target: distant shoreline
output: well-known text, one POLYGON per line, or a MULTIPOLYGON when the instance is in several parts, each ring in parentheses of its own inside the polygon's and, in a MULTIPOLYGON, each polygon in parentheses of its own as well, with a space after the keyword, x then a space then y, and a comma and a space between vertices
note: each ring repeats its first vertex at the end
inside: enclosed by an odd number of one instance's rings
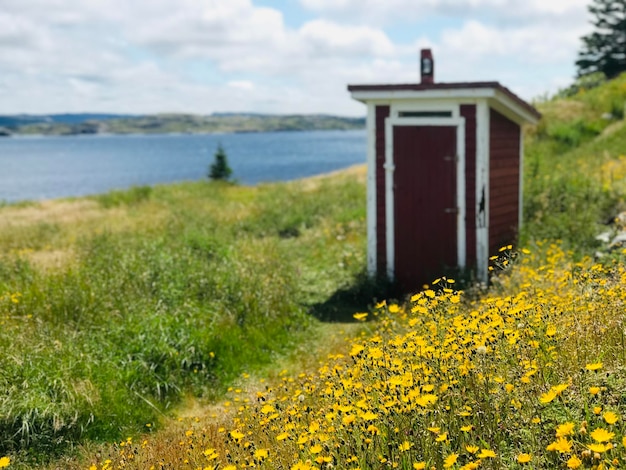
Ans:
POLYGON ((161 134, 203 134, 281 132, 327 130, 352 130, 365 128, 365 117, 356 118, 327 115, 267 115, 245 114, 224 114, 204 116, 181 114, 175 114, 144 116, 133 116, 78 114, 74 115, 31 116, 0 116, 0 137, 6 137, 28 135, 53 136, 92 135, 111 134, 115 135, 136 134, 140 135, 161 134))

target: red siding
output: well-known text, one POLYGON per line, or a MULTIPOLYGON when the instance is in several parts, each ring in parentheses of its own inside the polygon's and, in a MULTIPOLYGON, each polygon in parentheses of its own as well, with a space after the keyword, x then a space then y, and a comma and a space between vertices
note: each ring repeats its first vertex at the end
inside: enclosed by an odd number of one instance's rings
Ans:
POLYGON ((467 267, 474 267, 476 264, 476 214, 475 210, 476 206, 475 186, 476 178, 476 105, 460 105, 460 114, 465 120, 465 172, 466 194, 465 198, 466 202, 466 261, 467 267))
POLYGON ((490 110, 490 158, 489 177, 490 181, 489 198, 489 245, 490 253, 495 253, 501 246, 512 243, 516 240, 519 223, 519 213, 520 127, 516 124, 494 110, 490 110))
POLYGON ((376 233, 377 271, 378 275, 385 275, 387 262, 386 251, 386 220, 385 197, 385 171, 384 167, 385 161, 385 120, 390 114, 390 106, 376 106, 375 121, 375 125, 376 183, 376 218, 377 222, 376 233))

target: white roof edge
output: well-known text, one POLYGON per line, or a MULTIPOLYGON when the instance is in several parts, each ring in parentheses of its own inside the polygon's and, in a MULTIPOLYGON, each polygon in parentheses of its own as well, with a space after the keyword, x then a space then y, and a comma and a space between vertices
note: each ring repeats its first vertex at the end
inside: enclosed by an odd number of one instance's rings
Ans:
POLYGON ((494 87, 489 87, 473 88, 469 87, 467 88, 435 89, 421 90, 359 90, 351 92, 351 97, 356 100, 365 103, 373 101, 391 102, 392 101, 413 99, 426 100, 450 99, 461 101, 468 100, 485 99, 496 108, 500 111, 504 111, 511 118, 519 124, 526 122, 532 124, 538 123, 538 118, 501 90, 494 87))
POLYGON ((439 99, 443 98, 450 99, 479 98, 490 98, 495 96, 495 89, 491 88, 456 88, 452 89, 409 90, 385 90, 355 91, 351 92, 352 98, 359 101, 364 102, 375 100, 421 99, 439 99))
MULTIPOLYGON (((530 112, 513 99, 508 95, 500 90, 495 90, 495 95, 494 100, 521 118, 521 120, 525 122, 533 125, 538 123, 539 118, 530 112)), ((516 120, 520 124, 521 124, 520 120, 516 120)))

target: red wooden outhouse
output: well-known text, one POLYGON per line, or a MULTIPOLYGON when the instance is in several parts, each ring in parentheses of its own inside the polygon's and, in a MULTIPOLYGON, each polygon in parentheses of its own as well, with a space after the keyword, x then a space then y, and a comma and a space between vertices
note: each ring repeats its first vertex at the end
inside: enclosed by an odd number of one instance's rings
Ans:
POLYGON ((406 290, 416 289, 442 275, 446 268, 467 268, 474 270, 479 280, 487 282, 489 256, 505 245, 515 242, 522 219, 522 174, 523 152, 522 123, 537 123, 541 116, 537 110, 497 82, 439 83, 434 82, 434 63, 429 50, 422 50, 420 84, 348 85, 351 97, 367 105, 367 158, 368 168, 367 191, 368 270, 371 276, 384 274, 406 290))

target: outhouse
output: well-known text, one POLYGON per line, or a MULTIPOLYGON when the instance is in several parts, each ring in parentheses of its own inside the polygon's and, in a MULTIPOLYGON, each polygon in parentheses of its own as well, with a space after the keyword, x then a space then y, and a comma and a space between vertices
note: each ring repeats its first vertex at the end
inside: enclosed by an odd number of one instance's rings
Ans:
POLYGON ((351 97, 367 105, 367 214, 368 270, 371 276, 385 275, 406 290, 416 289, 438 277, 448 268, 467 268, 475 272, 478 280, 487 281, 489 257, 501 247, 515 241, 522 221, 522 178, 523 148, 522 123, 538 123, 540 115, 536 109, 497 82, 438 83, 434 81, 434 62, 430 50, 421 50, 421 83, 410 84, 348 85, 351 97))

